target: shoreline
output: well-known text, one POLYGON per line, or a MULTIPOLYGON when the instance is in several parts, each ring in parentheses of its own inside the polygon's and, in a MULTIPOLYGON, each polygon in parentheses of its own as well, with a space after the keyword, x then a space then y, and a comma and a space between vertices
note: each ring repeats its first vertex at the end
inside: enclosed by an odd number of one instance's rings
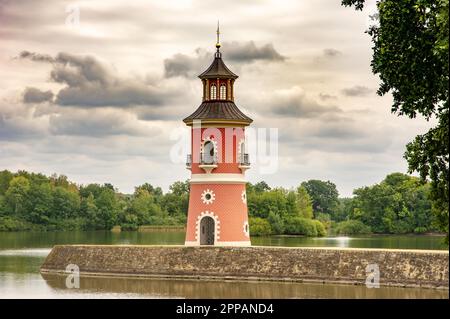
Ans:
MULTIPOLYGON (((35 229, 11 231, 0 231, 0 234, 15 233, 33 232, 37 233, 60 232, 131 232, 162 231, 166 230, 175 231, 185 231, 186 229, 185 225, 142 225, 136 230, 119 230, 120 226, 116 226, 109 230, 93 230, 73 229, 69 230, 59 229, 61 230, 55 229, 50 230, 40 229, 35 229)), ((327 238, 348 237, 357 238, 361 237, 404 236, 419 237, 423 236, 444 237, 447 235, 444 233, 440 233, 433 232, 429 233, 380 233, 358 234, 338 235, 316 236, 314 237, 302 235, 286 234, 258 235, 252 235, 252 237, 282 237, 305 238, 327 238)))

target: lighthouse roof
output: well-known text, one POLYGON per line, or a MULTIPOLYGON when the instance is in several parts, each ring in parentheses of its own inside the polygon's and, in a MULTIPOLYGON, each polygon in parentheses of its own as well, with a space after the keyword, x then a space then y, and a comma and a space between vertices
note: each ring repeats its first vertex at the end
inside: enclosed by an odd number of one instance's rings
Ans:
POLYGON ((212 78, 229 78, 234 79, 238 78, 238 75, 234 74, 231 70, 230 71, 223 61, 221 57, 221 52, 217 51, 215 55, 215 57, 212 63, 206 71, 199 75, 199 78, 203 79, 212 78))
POLYGON ((193 120, 201 120, 204 122, 227 122, 225 121, 233 122, 237 122, 241 123, 245 125, 249 125, 253 120, 240 111, 233 101, 225 101, 211 100, 209 101, 204 101, 197 109, 194 113, 187 117, 182 121, 188 124, 192 124, 193 120))

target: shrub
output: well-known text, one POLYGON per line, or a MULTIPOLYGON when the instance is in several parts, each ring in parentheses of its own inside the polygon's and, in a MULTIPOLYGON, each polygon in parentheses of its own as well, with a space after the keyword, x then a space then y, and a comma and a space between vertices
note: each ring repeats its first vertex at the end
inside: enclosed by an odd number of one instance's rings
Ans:
POLYGON ((335 234, 340 235, 348 235, 363 234, 367 234, 371 233, 371 228, 360 221, 356 220, 348 220, 341 222, 337 223, 334 230, 335 234))
POLYGON ((284 231, 284 224, 283 220, 279 215, 272 212, 270 212, 268 216, 267 220, 270 224, 273 234, 282 234, 284 231))
POLYGON ((13 217, 7 216, 3 217, 0 217, 0 231, 20 231, 31 230, 33 225, 29 223, 19 219, 13 217))
POLYGON ((326 230, 330 228, 331 226, 332 221, 330 215, 325 213, 321 213, 319 211, 316 215, 315 219, 321 222, 323 226, 324 226, 326 230))
POLYGON ((312 220, 314 223, 316 228, 317 234, 317 236, 322 237, 326 236, 327 234, 327 232, 325 226, 321 221, 317 220, 312 220))
POLYGON ((300 217, 291 217, 286 220, 285 225, 285 233, 287 234, 298 235, 302 235, 312 237, 314 237, 318 235, 315 222, 313 220, 300 217))
POLYGON ((249 219, 250 233, 251 235, 256 236, 261 236, 268 235, 272 234, 272 230, 271 226, 268 221, 262 218, 257 217, 253 217, 249 219))

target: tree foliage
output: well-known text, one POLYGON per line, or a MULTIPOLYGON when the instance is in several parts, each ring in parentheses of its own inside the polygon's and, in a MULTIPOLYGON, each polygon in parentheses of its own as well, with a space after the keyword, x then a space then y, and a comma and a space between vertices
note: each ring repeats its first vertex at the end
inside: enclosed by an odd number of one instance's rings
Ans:
MULTIPOLYGON (((423 180, 431 179, 430 197, 434 202, 434 210, 439 228, 448 234, 449 216, 448 210, 449 202, 449 125, 448 121, 449 111, 448 96, 449 84, 448 44, 449 34, 449 0, 384 0, 377 3, 379 14, 379 23, 371 26, 367 32, 372 37, 373 47, 372 71, 380 76, 381 84, 378 90, 378 94, 383 95, 391 91, 393 98, 392 112, 413 118, 419 115, 424 116, 427 120, 433 119, 437 120, 437 125, 426 133, 418 136, 407 145, 405 155, 409 168, 409 172, 417 171, 423 180)), ((363 10, 365 0, 343 0, 342 4, 346 6, 354 6, 358 10, 363 10)))
MULTIPOLYGON (((315 180, 302 183, 296 188, 269 187, 267 183, 247 184, 247 202, 249 214, 250 231, 252 235, 283 234, 310 236, 324 236, 329 232, 343 234, 372 232, 379 233, 422 233, 436 230, 436 218, 432 213, 434 208, 429 197, 431 187, 429 183, 423 183, 419 178, 399 173, 388 174, 381 183, 356 189, 353 198, 343 198, 336 200, 337 192, 334 183, 315 180), (317 201, 319 212, 313 209, 314 197, 317 201)), ((0 195, 0 231, 11 231, 36 229, 40 230, 109 229, 118 224, 124 230, 135 230, 142 225, 185 225, 189 199, 189 181, 176 182, 171 185, 167 193, 163 193, 161 189, 148 183, 136 187, 133 194, 121 194, 110 184, 92 184, 79 186, 71 182, 64 176, 47 176, 21 171, 14 173, 3 171, 0 175, 0 186, 5 180, 9 181, 0 195)))
POLYGON ((432 213, 432 205, 429 199, 430 185, 426 184, 422 184, 418 178, 398 173, 389 174, 381 183, 372 186, 360 188, 354 191, 355 197, 351 200, 353 201, 352 210, 348 212, 348 219, 353 220, 357 220, 371 227, 372 231, 376 233, 421 233, 435 230, 434 224, 435 219, 432 213))
MULTIPOLYGON (((257 221, 258 225, 260 225, 261 220, 267 221, 271 228, 270 230, 272 234, 290 234, 310 236, 325 236, 325 226, 319 221, 313 221, 312 218, 314 217, 311 197, 304 186, 300 186, 295 189, 275 188, 270 187, 263 181, 256 184, 247 183, 247 201, 250 217, 257 221)), ((260 235, 260 226, 256 226, 257 231, 252 231, 252 227, 250 222, 251 235, 260 235)))
POLYGON ((137 229, 139 225, 158 224, 185 224, 189 193, 189 186, 187 182, 176 182, 171 187, 172 191, 164 194, 160 187, 153 187, 149 182, 137 187, 133 195, 125 195, 118 193, 112 184, 92 184, 79 186, 69 181, 66 176, 53 174, 50 178, 42 174, 38 174, 21 171, 14 173, 5 170, 0 172, 0 230, 8 231, 33 229, 52 230, 91 229, 110 229, 116 225, 123 225, 125 229, 137 229))
POLYGON ((305 188, 312 200, 312 206, 315 213, 329 214, 333 219, 333 216, 337 211, 339 204, 339 199, 338 201, 339 194, 335 184, 329 181, 313 180, 308 181, 304 182, 300 185, 305 188))

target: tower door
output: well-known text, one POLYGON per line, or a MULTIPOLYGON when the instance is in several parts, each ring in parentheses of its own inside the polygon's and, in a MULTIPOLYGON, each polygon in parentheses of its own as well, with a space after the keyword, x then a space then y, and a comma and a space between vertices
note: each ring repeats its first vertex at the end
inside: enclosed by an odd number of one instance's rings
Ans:
POLYGON ((200 225, 200 245, 214 245, 214 236, 215 222, 213 218, 208 216, 207 216, 203 218, 202 219, 200 225))

